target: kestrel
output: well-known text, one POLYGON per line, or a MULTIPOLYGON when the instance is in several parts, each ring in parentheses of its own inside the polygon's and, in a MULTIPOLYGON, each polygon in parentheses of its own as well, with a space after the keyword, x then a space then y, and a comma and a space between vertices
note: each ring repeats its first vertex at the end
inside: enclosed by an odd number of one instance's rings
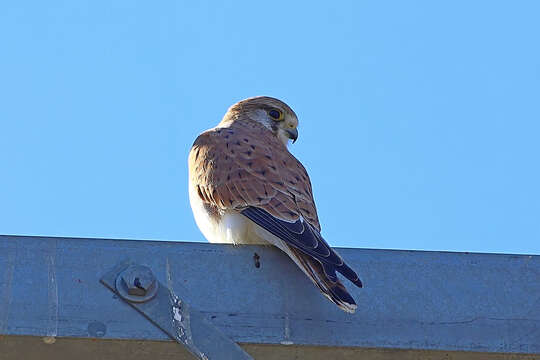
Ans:
POLYGON ((321 235, 321 229, 313 197, 310 179, 304 167, 288 150, 289 139, 295 142, 298 136, 296 114, 286 103, 274 98, 261 96, 243 100, 231 106, 219 124, 199 135, 192 146, 189 156, 189 195, 191 205, 197 225, 209 242, 218 243, 275 245, 287 254, 330 301, 346 312, 354 313, 357 305, 337 276, 336 271, 361 288, 362 283, 356 274, 328 244, 321 235))

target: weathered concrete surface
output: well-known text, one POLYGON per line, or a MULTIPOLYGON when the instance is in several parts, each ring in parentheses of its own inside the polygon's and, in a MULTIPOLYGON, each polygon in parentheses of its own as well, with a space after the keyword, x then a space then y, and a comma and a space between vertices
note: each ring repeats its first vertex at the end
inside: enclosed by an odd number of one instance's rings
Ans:
MULTIPOLYGON (((149 344, 161 344, 168 337, 99 283, 99 278, 121 260, 128 259, 149 266, 161 282, 167 283, 167 262, 169 262, 171 280, 187 289, 192 306, 206 313, 211 321, 234 341, 242 343, 249 352, 264 351, 268 345, 278 345, 261 358, 269 358, 280 351, 303 354, 320 346, 339 352, 376 351, 377 359, 385 359, 397 349, 412 350, 421 358, 472 358, 482 353, 501 354, 540 354, 540 256, 480 254, 356 249, 339 249, 340 253, 360 275, 365 285, 364 289, 350 288, 359 305, 357 314, 345 314, 324 298, 287 257, 277 250, 267 247, 218 245, 195 243, 0 236, 0 334, 9 335, 0 339, 0 350, 16 347, 27 350, 21 343, 46 336, 71 338, 58 340, 52 348, 64 342, 77 341, 115 344, 122 340, 140 339, 149 344), (260 255, 260 268, 254 267, 253 254, 260 255), (281 343, 292 343, 296 346, 285 346, 281 343), (455 351, 444 357, 445 351, 455 351)), ((408 352, 399 350, 401 359, 408 352)))

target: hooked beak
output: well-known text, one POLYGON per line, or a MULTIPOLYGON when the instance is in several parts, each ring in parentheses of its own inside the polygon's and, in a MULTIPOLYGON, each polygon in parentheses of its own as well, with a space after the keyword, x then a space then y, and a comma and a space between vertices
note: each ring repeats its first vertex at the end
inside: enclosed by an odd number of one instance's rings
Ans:
POLYGON ((295 129, 292 129, 286 130, 288 136, 292 141, 293 145, 294 144, 298 137, 298 131, 295 127, 295 129))

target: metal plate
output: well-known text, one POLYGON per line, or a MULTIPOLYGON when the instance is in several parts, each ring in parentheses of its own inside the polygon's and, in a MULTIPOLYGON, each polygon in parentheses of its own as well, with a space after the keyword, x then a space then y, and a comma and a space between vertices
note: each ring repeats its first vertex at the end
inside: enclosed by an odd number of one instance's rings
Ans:
MULTIPOLYGON (((167 287, 160 283, 157 287, 157 293, 154 298, 144 303, 125 301, 131 306, 142 314, 150 321, 176 341, 184 346, 195 356, 199 359, 252 359, 252 357, 209 322, 203 315, 177 296, 176 296, 171 284, 167 287)), ((113 292, 120 295, 116 288, 116 281, 119 274, 134 263, 125 260, 103 276, 100 281, 113 292)), ((179 289, 181 293, 185 293, 185 289, 179 289)))

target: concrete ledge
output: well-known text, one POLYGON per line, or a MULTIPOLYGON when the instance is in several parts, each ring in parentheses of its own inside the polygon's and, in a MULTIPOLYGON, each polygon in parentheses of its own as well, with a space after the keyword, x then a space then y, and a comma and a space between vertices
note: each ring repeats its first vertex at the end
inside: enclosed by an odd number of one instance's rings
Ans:
MULTIPOLYGON (((174 283, 188 290, 191 305, 207 314, 211 322, 258 359, 273 359, 279 353, 313 359, 330 350, 334 359, 348 359, 363 354, 372 354, 376 359, 407 358, 483 359, 524 358, 522 354, 540 354, 540 256, 480 254, 356 249, 339 249, 342 255, 361 276, 365 284, 365 289, 350 288, 359 305, 356 315, 343 313, 320 295, 315 288, 285 255, 271 247, 220 245, 198 243, 0 236, 0 348, 8 358, 42 358, 47 351, 37 351, 33 357, 30 350, 43 343, 42 337, 59 338, 54 344, 48 345, 57 358, 69 352, 69 344, 78 343, 80 350, 97 343, 113 346, 103 359, 117 359, 121 351, 135 351, 141 342, 156 349, 154 354, 182 347, 170 341, 167 336, 98 282, 100 277, 122 260, 127 258, 150 267, 161 282, 166 283, 169 275, 174 283), (259 254, 260 267, 254 266, 253 253, 259 254)), ((178 356, 183 350, 173 350, 178 356)))

